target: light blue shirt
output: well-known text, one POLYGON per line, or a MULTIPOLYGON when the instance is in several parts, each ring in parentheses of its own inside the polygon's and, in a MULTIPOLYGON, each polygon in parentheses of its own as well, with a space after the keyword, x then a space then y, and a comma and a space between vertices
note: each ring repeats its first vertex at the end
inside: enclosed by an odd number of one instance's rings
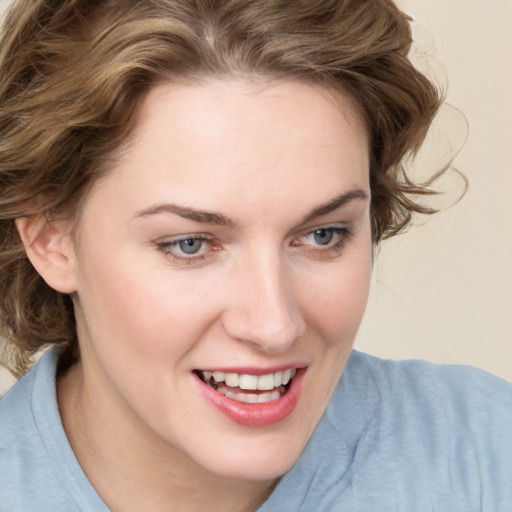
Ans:
MULTIPOLYGON (((354 351, 325 414, 300 459, 282 479, 268 500, 259 508, 257 512, 482 512, 512 512, 512 384, 479 370, 461 366, 440 366, 418 361, 387 361, 354 351)), ((107 508, 88 481, 80 467, 68 442, 60 420, 55 394, 55 373, 57 353, 53 349, 0 400, 0 512, 108 512, 107 508)))

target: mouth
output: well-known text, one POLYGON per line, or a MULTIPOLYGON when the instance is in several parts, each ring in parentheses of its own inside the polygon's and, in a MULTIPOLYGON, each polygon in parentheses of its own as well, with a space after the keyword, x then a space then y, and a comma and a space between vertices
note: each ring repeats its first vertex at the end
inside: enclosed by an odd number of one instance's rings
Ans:
POLYGON ((251 427, 264 427, 278 424, 291 416, 297 405, 301 395, 302 385, 308 365, 295 366, 276 369, 277 371, 265 373, 261 370, 239 369, 239 373, 224 369, 194 370, 193 374, 199 390, 206 402, 230 421, 240 425, 251 427))
POLYGON ((297 372, 297 368, 289 369, 266 374, 258 375, 242 373, 232 373, 220 371, 205 371, 197 370, 193 372, 209 387, 228 398, 238 402, 249 404, 260 404, 272 402, 280 399, 289 389, 297 372))

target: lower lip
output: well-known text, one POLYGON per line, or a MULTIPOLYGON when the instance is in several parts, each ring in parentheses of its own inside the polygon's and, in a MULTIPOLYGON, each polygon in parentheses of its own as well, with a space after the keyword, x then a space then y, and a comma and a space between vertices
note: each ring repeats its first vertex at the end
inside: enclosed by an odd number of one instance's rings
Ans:
POLYGON ((305 369, 298 369, 287 391, 279 399, 264 403, 248 404, 231 399, 218 392, 203 382, 198 376, 194 377, 200 386, 200 391, 209 403, 211 404, 226 417, 233 422, 244 426, 261 427, 275 424, 284 420, 292 413, 299 399, 301 390, 303 377, 305 373, 305 369))

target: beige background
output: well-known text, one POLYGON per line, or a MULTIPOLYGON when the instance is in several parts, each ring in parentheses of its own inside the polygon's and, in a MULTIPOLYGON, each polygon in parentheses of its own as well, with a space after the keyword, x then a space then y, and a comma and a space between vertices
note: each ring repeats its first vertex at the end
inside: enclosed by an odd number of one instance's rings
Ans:
MULTIPOLYGON (((512 170, 510 151, 512 138, 512 0, 399 0, 399 5, 413 16, 419 26, 416 31, 419 42, 416 58, 420 66, 426 65, 442 81, 449 84, 447 100, 463 112, 469 124, 468 140, 453 164, 470 179, 470 189, 461 202, 413 228, 410 232, 384 244, 376 259, 373 288, 366 317, 356 343, 357 348, 385 357, 400 358, 423 358, 440 362, 459 362, 475 365, 512 380, 512 351, 510 335, 512 328, 512 273, 510 261, 512 257, 512 211, 510 197, 512 186, 512 170)), ((419 166, 420 171, 439 163, 439 155, 451 153, 450 144, 457 147, 464 132, 464 124, 453 110, 446 109, 434 133, 433 139, 419 166)), ((446 205, 456 196, 461 181, 450 178, 443 181, 443 187, 451 190, 443 200, 446 205)), ((0 372, 0 394, 11 382, 5 373, 0 372)), ((0 0, 0 14, 9 2, 0 0)))
MULTIPOLYGON (((470 363, 512 380, 512 268, 512 213, 510 195, 512 188, 512 169, 510 151, 512 140, 512 0, 400 0, 399 4, 428 32, 435 43, 436 58, 442 65, 430 64, 445 74, 449 85, 447 101, 464 112, 469 124, 468 140, 453 164, 470 179, 470 190, 459 204, 433 217, 407 234, 386 243, 377 259, 373 291, 356 347, 382 356, 395 358, 416 357, 442 362, 470 363)), ((420 33, 424 48, 428 46, 428 37, 420 33)), ((456 180, 447 180, 448 185, 457 185, 456 180)))

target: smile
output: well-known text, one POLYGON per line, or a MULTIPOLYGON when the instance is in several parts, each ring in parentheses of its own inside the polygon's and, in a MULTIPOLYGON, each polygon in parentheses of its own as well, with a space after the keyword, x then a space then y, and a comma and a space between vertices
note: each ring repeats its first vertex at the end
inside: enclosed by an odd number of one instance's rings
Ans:
POLYGON ((240 425, 252 427, 263 427, 273 425, 285 420, 291 415, 297 405, 301 394, 302 384, 308 366, 301 364, 291 367, 279 369, 274 372, 264 373, 260 370, 253 371, 246 369, 234 372, 227 369, 217 370, 194 370, 193 374, 200 393, 208 404, 230 421, 240 425))
POLYGON ((289 369, 261 375, 242 374, 217 371, 198 371, 197 374, 201 379, 207 385, 228 398, 239 402, 251 404, 271 402, 277 400, 286 393, 296 373, 296 369, 289 369))

